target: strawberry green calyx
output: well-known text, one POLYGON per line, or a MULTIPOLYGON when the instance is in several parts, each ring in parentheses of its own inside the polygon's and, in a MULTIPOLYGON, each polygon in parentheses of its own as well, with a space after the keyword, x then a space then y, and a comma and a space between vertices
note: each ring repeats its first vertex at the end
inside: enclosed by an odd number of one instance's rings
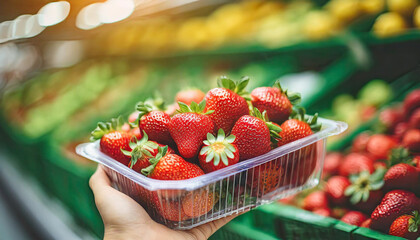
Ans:
POLYGON ((388 157, 388 161, 387 161, 389 166, 388 167, 401 163, 406 163, 406 164, 414 166, 415 165, 413 162, 413 157, 410 153, 409 150, 403 147, 397 147, 399 148, 395 148, 391 149, 391 153, 388 157))
POLYGON ((270 138, 272 143, 275 144, 279 141, 280 137, 281 138, 279 134, 282 130, 280 126, 274 123, 269 121, 266 111, 265 112, 264 110, 262 114, 258 109, 254 107, 251 113, 251 115, 260 119, 264 121, 270 132, 270 138))
POLYGON ((239 81, 235 81, 231 79, 226 76, 222 76, 218 78, 218 86, 222 88, 228 89, 236 93, 244 98, 249 101, 250 101, 250 97, 248 92, 245 89, 248 84, 250 80, 251 79, 247 76, 242 77, 239 81))
POLYGON ((370 191, 380 190, 384 184, 383 178, 386 172, 386 169, 379 168, 375 172, 371 174, 367 171, 363 171, 357 175, 351 175, 350 178, 352 185, 346 188, 345 193, 346 196, 351 196, 349 201, 353 204, 356 204, 362 201, 365 202, 369 199, 369 195, 370 191))
POLYGON ((129 145, 132 150, 133 151, 127 151, 123 149, 121 149, 124 155, 131 157, 131 159, 129 167, 131 168, 136 164, 137 160, 142 158, 145 156, 152 158, 152 152, 154 152, 154 150, 158 148, 158 144, 154 142, 148 140, 148 136, 144 130, 143 132, 143 137, 139 140, 138 141, 136 137, 133 137, 132 141, 130 141, 129 145))
POLYGON ((151 165, 141 170, 141 173, 146 176, 148 176, 152 173, 155 168, 157 164, 160 160, 161 159, 166 155, 168 148, 168 146, 162 147, 158 146, 158 151, 157 155, 153 158, 149 159, 149 162, 151 165))
POLYGON ((417 232, 419 231, 420 223, 420 219, 418 211, 413 211, 412 216, 413 214, 413 218, 410 218, 408 222, 409 225, 408 230, 410 232, 417 232))
POLYGON ((317 132, 322 128, 322 124, 317 122, 318 117, 318 113, 316 113, 312 116, 306 115, 306 111, 305 108, 298 106, 300 107, 293 107, 293 110, 291 115, 290 116, 291 119, 296 119, 307 123, 311 128, 313 132, 317 132))
POLYGON ((97 124, 97 128, 94 129, 91 133, 91 135, 90 140, 93 141, 100 139, 106 134, 115 131, 120 130, 124 123, 122 116, 117 117, 119 118, 113 118, 108 122, 100 122, 97 124))
POLYGON ((285 94, 291 103, 292 105, 296 105, 300 103, 301 101, 301 94, 296 92, 288 92, 288 90, 283 90, 283 88, 282 88, 279 80, 277 80, 273 86, 274 87, 279 89, 281 93, 285 94))
POLYGON ((142 116, 143 116, 153 111, 164 111, 165 109, 165 104, 162 98, 156 94, 154 98, 150 98, 143 102, 142 101, 137 103, 135 108, 139 113, 137 120, 133 123, 129 124, 133 127, 137 127, 142 116))
POLYGON ((215 111, 213 110, 209 110, 206 112, 204 112, 204 110, 206 106, 206 101, 204 100, 198 104, 195 102, 191 102, 191 105, 189 106, 186 104, 182 102, 178 102, 178 104, 180 108, 178 111, 180 113, 186 113, 190 112, 191 113, 196 113, 206 115, 212 114, 215 111))
POLYGON ((206 154, 205 162, 208 163, 213 161, 214 166, 218 166, 221 160, 227 167, 229 163, 227 158, 231 159, 234 158, 234 154, 237 150, 235 148, 232 144, 236 137, 233 135, 229 135, 227 138, 223 129, 219 129, 216 138, 213 134, 207 133, 207 140, 203 140, 204 146, 199 153, 202 155, 206 154))

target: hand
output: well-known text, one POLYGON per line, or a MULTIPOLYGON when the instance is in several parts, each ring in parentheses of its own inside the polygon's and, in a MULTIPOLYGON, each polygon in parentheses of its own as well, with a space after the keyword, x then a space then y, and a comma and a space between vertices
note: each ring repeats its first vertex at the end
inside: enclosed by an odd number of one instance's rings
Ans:
POLYGON ((174 230, 170 229, 165 226, 153 221, 141 205, 128 196, 111 187, 111 182, 101 165, 99 165, 96 171, 91 178, 89 184, 94 194, 96 205, 104 222, 105 230, 104 239, 144 239, 151 240, 155 239, 176 240, 184 240, 188 239, 195 240, 207 239, 216 231, 235 217, 234 215, 211 222, 186 231, 174 230))

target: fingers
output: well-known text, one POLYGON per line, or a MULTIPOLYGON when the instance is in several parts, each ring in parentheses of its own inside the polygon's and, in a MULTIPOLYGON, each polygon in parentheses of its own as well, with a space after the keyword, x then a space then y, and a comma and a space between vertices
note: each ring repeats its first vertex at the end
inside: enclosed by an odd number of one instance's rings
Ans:
POLYGON ((98 165, 98 166, 95 172, 91 177, 89 181, 89 185, 90 187, 94 193, 95 194, 103 187, 109 187, 111 186, 111 182, 106 173, 101 165, 98 165))

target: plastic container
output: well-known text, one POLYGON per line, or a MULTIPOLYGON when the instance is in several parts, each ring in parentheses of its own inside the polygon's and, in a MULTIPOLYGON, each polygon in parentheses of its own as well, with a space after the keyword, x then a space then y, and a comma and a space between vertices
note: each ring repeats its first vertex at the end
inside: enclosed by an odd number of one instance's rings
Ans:
POLYGON ((136 172, 99 151, 99 142, 81 144, 75 149, 80 155, 104 165, 105 169, 114 185, 121 191, 134 199, 142 205, 153 219, 171 228, 178 229, 190 229, 197 226, 235 213, 244 212, 260 205, 269 203, 278 199, 286 197, 307 188, 314 187, 319 183, 325 152, 325 143, 328 136, 339 134, 347 128, 347 124, 320 118, 318 121, 324 126, 320 131, 310 136, 277 148, 265 154, 239 163, 214 172, 190 179, 177 181, 165 181, 148 178, 136 172))

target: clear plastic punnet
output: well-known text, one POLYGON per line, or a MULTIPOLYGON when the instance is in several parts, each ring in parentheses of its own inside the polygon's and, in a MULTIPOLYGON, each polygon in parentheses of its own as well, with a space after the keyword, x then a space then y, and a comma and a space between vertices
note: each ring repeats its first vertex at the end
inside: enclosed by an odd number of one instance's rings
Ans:
POLYGON ((315 187, 319 182, 326 151, 326 137, 342 133, 347 127, 346 123, 319 118, 317 122, 322 123, 322 129, 317 133, 274 149, 265 154, 195 178, 185 180, 173 181, 151 179, 114 160, 99 150, 99 141, 77 145, 76 150, 78 154, 103 165, 114 186, 122 192, 131 197, 144 207, 148 213, 154 220, 174 229, 190 229, 199 225, 233 214, 247 211, 260 205, 269 203, 279 199, 287 197, 305 189, 315 187))

